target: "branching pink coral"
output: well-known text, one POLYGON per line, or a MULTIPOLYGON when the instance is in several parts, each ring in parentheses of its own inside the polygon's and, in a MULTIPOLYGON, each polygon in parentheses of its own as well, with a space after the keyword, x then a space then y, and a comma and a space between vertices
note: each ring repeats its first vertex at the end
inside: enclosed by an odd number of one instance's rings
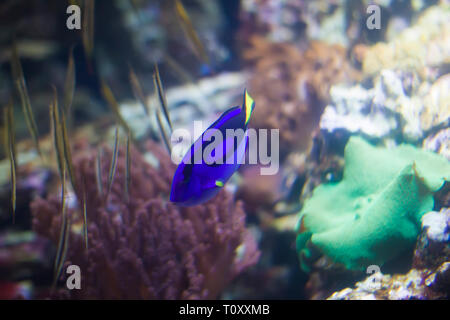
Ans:
MULTIPOLYGON (((89 249, 85 249, 84 241, 80 226, 82 220, 78 209, 69 210, 72 223, 67 261, 80 266, 82 273, 82 289, 70 291, 72 298, 142 299, 206 299, 217 298, 233 277, 257 261, 259 254, 253 238, 245 227, 245 216, 241 203, 235 203, 229 193, 222 191, 217 197, 203 205, 181 208, 167 201, 174 166, 167 155, 156 145, 151 144, 150 149, 159 161, 159 167, 155 168, 147 163, 139 152, 133 148, 131 154, 131 180, 130 197, 131 201, 127 202, 124 190, 125 178, 125 149, 120 148, 117 171, 107 204, 101 196, 96 185, 96 175, 95 170, 96 152, 79 152, 74 161, 78 185, 85 185, 88 223, 89 249)), ((32 204, 33 226, 36 231, 57 243, 60 229, 61 202, 55 194, 45 199, 36 199, 32 204)), ((102 173, 104 189, 106 188, 111 155, 111 151, 105 149, 102 162, 102 173)), ((78 189, 77 196, 80 200, 82 195, 78 189)))

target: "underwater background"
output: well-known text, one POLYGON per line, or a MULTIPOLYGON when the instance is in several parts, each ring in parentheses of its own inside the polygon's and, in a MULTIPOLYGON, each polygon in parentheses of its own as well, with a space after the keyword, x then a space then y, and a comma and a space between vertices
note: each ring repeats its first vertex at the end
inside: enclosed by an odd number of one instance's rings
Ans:
MULTIPOLYGON (((446 0, 109 0, 3 0, 0 4, 0 92, 2 148, 0 152, 0 299, 391 299, 449 299, 450 287, 450 2, 446 0), (242 164, 229 180, 215 180, 216 195, 196 205, 183 206, 171 201, 177 166, 169 152, 174 149, 171 133, 182 127, 191 133, 195 121, 204 121, 204 129, 236 105, 246 114, 245 128, 279 130, 279 140, 268 140, 271 159, 278 157, 278 170, 269 176, 260 174, 266 163, 242 164)), ((196 182, 195 172, 188 178, 196 182)))

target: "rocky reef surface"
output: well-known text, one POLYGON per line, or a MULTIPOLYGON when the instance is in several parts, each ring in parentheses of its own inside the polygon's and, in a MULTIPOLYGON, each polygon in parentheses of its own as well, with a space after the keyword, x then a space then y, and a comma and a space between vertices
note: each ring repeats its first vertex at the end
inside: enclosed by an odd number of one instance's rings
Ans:
MULTIPOLYGON (((447 2, 443 1, 420 12, 415 10, 410 24, 399 29, 376 44, 357 44, 352 48, 355 59, 360 61, 362 79, 359 83, 347 84, 339 83, 332 85, 329 92, 330 98, 320 118, 320 134, 312 149, 325 150, 319 153, 318 164, 330 167, 330 156, 335 154, 342 159, 342 154, 357 135, 363 137, 373 145, 384 146, 392 155, 398 146, 407 143, 440 155, 447 167, 435 171, 446 176, 439 190, 433 194, 434 203, 420 214, 415 224, 415 234, 406 250, 390 263, 368 262, 360 272, 352 271, 350 265, 343 266, 334 253, 329 257, 323 256, 323 252, 337 252, 344 249, 342 237, 338 237, 337 243, 333 250, 321 241, 332 236, 334 232, 325 228, 326 222, 320 223, 313 228, 312 215, 317 219, 325 210, 308 205, 323 192, 328 184, 330 189, 346 181, 345 166, 350 165, 346 155, 344 168, 330 171, 337 180, 328 181, 318 176, 312 176, 303 193, 304 205, 300 213, 310 211, 310 218, 301 214, 298 229, 300 233, 297 244, 301 249, 300 260, 305 262, 310 275, 305 288, 313 299, 449 299, 449 222, 448 179, 450 108, 449 90, 450 86, 448 68, 450 56, 448 46, 450 8, 447 2), (316 235, 316 243, 320 243, 320 250, 311 245, 315 232, 322 232, 323 236, 316 235), (318 184, 325 185, 315 189, 318 184), (374 269, 365 269, 371 265, 374 269)), ((398 196, 399 204, 394 211, 410 200, 409 196, 398 196)), ((371 241, 383 240, 384 236, 378 237, 366 232, 365 239, 371 241)), ((378 220, 389 228, 394 221, 383 218, 378 220)), ((356 225, 344 238, 355 237, 356 225)), ((368 252, 375 254, 380 247, 374 244, 368 252)), ((368 168, 357 180, 380 164, 375 165, 368 168)), ((365 242, 360 240, 351 242, 355 245, 365 242)), ((369 209, 375 212, 376 202, 369 209)), ((390 201, 383 201, 383 205, 389 206, 390 201)), ((349 252, 363 252, 360 250, 350 250, 349 252)))
POLYGON ((413 267, 407 274, 395 274, 391 275, 378 272, 372 274, 362 281, 356 283, 354 288, 346 288, 340 291, 334 293, 327 299, 334 300, 382 300, 386 299, 393 300, 426 299, 448 299, 450 296, 450 245, 449 241, 450 237, 450 209, 444 209, 439 212, 432 211, 425 214, 422 218, 422 231, 418 241, 414 254, 414 262, 413 267))

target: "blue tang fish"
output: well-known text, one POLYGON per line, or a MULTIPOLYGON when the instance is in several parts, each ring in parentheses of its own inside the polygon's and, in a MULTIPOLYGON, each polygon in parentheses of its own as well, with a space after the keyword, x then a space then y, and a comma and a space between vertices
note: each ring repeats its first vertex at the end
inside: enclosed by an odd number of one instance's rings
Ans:
POLYGON ((197 205, 207 201, 212 198, 223 188, 225 184, 242 163, 248 143, 247 127, 255 105, 254 101, 245 89, 242 107, 236 106, 225 111, 194 143, 187 152, 178 166, 175 172, 171 188, 170 200, 175 203, 185 206, 197 205), (227 135, 228 129, 230 129, 234 132, 241 132, 242 134, 227 135), (216 141, 216 134, 220 134, 222 139, 216 141), (208 151, 208 145, 215 142, 214 149, 210 146, 208 151))

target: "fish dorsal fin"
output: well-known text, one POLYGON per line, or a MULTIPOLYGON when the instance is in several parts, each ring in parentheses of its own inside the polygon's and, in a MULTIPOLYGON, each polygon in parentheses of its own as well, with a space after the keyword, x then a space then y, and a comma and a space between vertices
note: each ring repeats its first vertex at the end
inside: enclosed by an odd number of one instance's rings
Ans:
POLYGON ((249 95, 247 89, 245 89, 244 94, 242 109, 243 112, 245 112, 245 125, 247 125, 249 121, 255 105, 253 98, 249 95))

